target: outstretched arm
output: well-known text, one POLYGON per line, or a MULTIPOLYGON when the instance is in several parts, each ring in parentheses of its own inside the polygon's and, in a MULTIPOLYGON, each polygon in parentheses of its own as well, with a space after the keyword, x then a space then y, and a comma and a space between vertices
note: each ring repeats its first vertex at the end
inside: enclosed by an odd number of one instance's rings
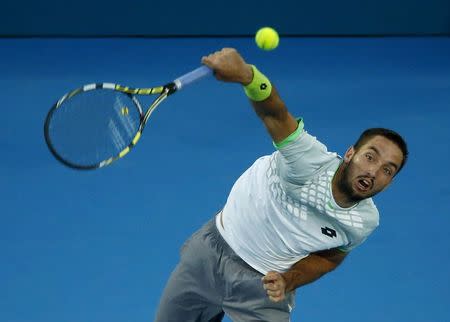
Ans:
POLYGON ((285 296, 285 293, 292 291, 301 286, 308 284, 320 278, 320 277, 333 270, 343 261, 347 254, 337 249, 332 249, 310 254, 295 264, 286 273, 270 272, 263 277, 263 283, 269 297, 272 301, 277 302, 284 300, 285 296))
MULTIPOLYGON (((285 105, 274 86, 272 86, 272 90, 267 98, 261 101, 250 100, 256 113, 263 122, 274 142, 280 142, 291 134, 296 130, 298 125, 296 120, 288 111, 285 105)), ((254 76, 252 66, 246 63, 242 57, 235 49, 229 48, 225 48, 201 59, 203 63, 213 69, 217 79, 222 81, 229 82, 239 83, 245 86, 250 84, 253 80, 254 76)))

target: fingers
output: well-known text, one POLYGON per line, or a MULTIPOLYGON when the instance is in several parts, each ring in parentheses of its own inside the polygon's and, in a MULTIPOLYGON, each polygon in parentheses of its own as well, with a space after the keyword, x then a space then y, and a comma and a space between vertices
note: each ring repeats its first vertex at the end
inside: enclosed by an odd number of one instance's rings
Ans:
POLYGON ((275 302, 279 302, 285 299, 285 292, 286 284, 284 279, 280 273, 274 272, 268 272, 262 279, 264 289, 265 289, 268 296, 271 301, 275 302))
POLYGON ((207 56, 203 56, 201 60, 202 63, 210 67, 214 67, 212 66, 214 63, 214 57, 218 55, 218 52, 213 53, 215 54, 211 54, 207 56))
POLYGON ((268 297, 270 301, 275 302, 275 303, 283 301, 285 299, 285 295, 280 292, 281 293, 277 293, 271 294, 268 292, 267 293, 268 297))
POLYGON ((223 64, 224 55, 223 50, 221 51, 217 51, 207 56, 203 56, 201 60, 202 63, 214 70, 214 74, 218 80, 222 80, 222 76, 223 64))
POLYGON ((247 64, 239 53, 235 49, 231 48, 223 48, 222 50, 218 51, 206 56, 203 56, 201 60, 203 64, 207 65, 209 67, 214 70, 214 73, 217 79, 229 82, 235 82, 243 84, 247 84, 252 81, 253 76, 253 72, 251 66, 247 64))
POLYGON ((203 56, 201 62, 206 65, 212 68, 216 68, 220 67, 226 62, 231 59, 235 59, 234 55, 235 56, 239 54, 237 52, 235 49, 229 48, 223 48, 222 50, 218 51, 215 52, 206 56, 203 56))
POLYGON ((264 284, 271 283, 285 283, 285 281, 281 274, 277 272, 269 271, 262 279, 262 280, 264 284))
POLYGON ((281 288, 273 283, 269 283, 264 285, 263 286, 266 291, 267 295, 268 295, 271 297, 281 297, 283 294, 282 288, 281 288))
POLYGON ((280 273, 272 271, 270 271, 262 278, 264 282, 265 281, 271 281, 280 280, 278 279, 282 278, 280 273))
POLYGON ((221 51, 217 51, 206 56, 203 56, 202 58, 202 62, 212 64, 222 52, 222 49, 221 51))

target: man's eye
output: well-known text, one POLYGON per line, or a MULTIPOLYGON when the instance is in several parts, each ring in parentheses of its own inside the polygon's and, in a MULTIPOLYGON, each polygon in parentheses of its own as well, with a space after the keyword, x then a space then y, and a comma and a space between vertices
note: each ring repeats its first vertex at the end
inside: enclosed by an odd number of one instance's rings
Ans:
POLYGON ((369 161, 373 160, 373 156, 369 153, 368 154, 367 152, 366 157, 369 161))
POLYGON ((391 176, 392 174, 392 173, 391 169, 387 168, 384 169, 385 174, 391 176))

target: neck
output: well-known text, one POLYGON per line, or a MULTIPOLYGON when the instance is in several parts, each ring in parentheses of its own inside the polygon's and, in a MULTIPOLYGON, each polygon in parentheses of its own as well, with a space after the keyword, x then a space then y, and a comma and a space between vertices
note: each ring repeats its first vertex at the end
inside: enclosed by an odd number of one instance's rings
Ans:
POLYGON ((351 196, 351 187, 344 181, 345 175, 346 163, 342 162, 336 172, 332 180, 332 194, 335 201, 339 206, 343 208, 347 208, 351 207, 357 203, 351 196))

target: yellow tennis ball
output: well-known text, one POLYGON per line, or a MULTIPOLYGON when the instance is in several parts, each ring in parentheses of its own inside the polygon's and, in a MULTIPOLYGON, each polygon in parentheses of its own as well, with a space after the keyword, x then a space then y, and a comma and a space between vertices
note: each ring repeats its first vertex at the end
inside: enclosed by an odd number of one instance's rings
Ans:
POLYGON ((255 41, 258 47, 262 49, 267 51, 275 49, 278 46, 279 42, 279 36, 277 32, 277 31, 270 27, 263 27, 257 31, 255 38, 255 41))

